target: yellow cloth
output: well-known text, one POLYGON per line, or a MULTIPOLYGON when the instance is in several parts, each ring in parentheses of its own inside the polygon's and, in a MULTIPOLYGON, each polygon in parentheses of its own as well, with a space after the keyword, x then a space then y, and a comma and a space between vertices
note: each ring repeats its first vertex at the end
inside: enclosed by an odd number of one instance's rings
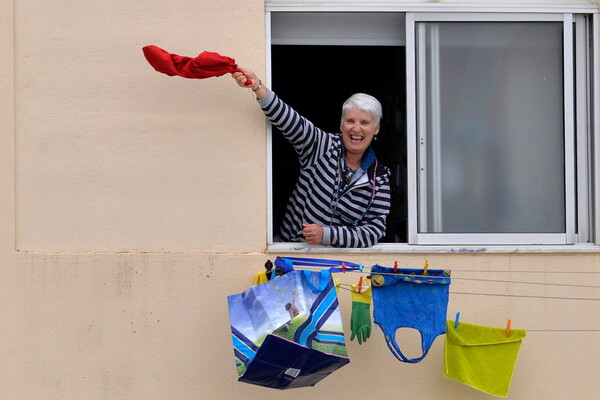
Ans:
POLYGON ((511 329, 510 336, 506 337, 506 329, 480 326, 460 322, 457 328, 454 328, 454 321, 447 321, 447 332, 445 340, 444 357, 444 376, 470 386, 478 390, 501 397, 507 396, 521 342, 526 336, 526 331, 522 329, 511 329))
POLYGON ((266 272, 264 271, 262 272, 256 273, 254 277, 253 285, 256 285, 264 283, 268 281, 269 280, 266 272))

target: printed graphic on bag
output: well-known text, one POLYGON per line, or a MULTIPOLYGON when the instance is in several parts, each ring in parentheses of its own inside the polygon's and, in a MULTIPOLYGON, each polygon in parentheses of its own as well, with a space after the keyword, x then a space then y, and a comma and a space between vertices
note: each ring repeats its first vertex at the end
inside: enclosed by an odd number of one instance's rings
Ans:
MULTIPOLYGON (((271 372, 274 377, 272 382, 250 382, 272 387, 295 387, 312 385, 334 370, 348 362, 342 323, 336 292, 329 272, 293 271, 278 278, 260 285, 254 285, 241 294, 228 296, 229 310, 236 366, 241 380, 245 381, 244 376, 268 336, 276 336, 287 341, 294 346, 301 346, 305 351, 318 352, 328 356, 333 356, 331 363, 339 366, 325 373, 315 374, 313 379, 307 379, 304 372, 312 369, 300 364, 306 360, 281 353, 281 364, 271 372), (297 371, 298 376, 290 375, 288 371, 297 371), (297 384, 292 384, 291 380, 298 380, 297 384)), ((269 340, 270 346, 278 346, 296 355, 296 348, 291 350, 287 342, 269 340)), ((273 353, 263 349, 262 354, 271 357, 273 353)), ((269 358, 269 364, 277 363, 269 358)))

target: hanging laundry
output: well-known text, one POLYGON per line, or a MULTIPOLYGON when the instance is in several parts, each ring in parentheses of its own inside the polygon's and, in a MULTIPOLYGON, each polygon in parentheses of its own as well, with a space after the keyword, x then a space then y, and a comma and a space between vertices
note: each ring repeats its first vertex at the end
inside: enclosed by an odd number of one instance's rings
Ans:
POLYGON ((262 271, 255 274, 253 282, 253 285, 258 285, 266 282, 270 279, 268 277, 269 273, 262 271))
POLYGON ((351 285, 352 310, 351 315, 351 342, 356 337, 360 345, 361 344, 367 341, 371 334, 371 326, 372 328, 370 306, 371 304, 372 292, 370 284, 370 280, 363 280, 362 277, 360 283, 355 285, 351 285))
POLYGON ((338 303, 337 294, 329 271, 291 270, 280 277, 260 285, 252 286, 243 293, 228 296, 228 303, 235 359, 239 377, 239 381, 273 388, 284 389, 312 386, 349 362, 345 344, 341 314, 338 303))
MULTIPOLYGON (((214 52, 204 51, 194 58, 170 53, 154 45, 151 45, 143 47, 143 53, 146 59, 156 71, 172 76, 180 76, 185 78, 198 79, 202 79, 221 76, 227 73, 239 72, 238 66, 233 58, 227 57, 214 52)), ((251 85, 253 81, 249 80, 245 85, 251 85)))
POLYGON ((373 313, 374 321, 382 330, 389 349, 398 360, 408 363, 418 363, 426 356, 436 337, 446 332, 446 317, 449 294, 449 286, 451 282, 449 270, 435 270, 429 269, 424 277, 424 269, 401 269, 391 268, 374 265, 371 270, 371 275, 373 299, 373 313), (422 355, 413 359, 405 357, 396 341, 396 331, 400 328, 412 328, 420 331, 422 346, 422 355))
POLYGON ((506 329, 481 326, 461 322, 455 327, 455 321, 448 321, 444 352, 444 376, 470 386, 483 392, 501 397, 507 397, 515 365, 522 340, 526 337, 526 331, 522 329, 511 329, 508 337, 506 329))
POLYGON ((253 285, 261 284, 273 279, 277 276, 283 275, 283 273, 280 267, 276 267, 273 271, 273 264, 269 259, 265 263, 265 272, 262 271, 255 274, 253 282, 253 285))

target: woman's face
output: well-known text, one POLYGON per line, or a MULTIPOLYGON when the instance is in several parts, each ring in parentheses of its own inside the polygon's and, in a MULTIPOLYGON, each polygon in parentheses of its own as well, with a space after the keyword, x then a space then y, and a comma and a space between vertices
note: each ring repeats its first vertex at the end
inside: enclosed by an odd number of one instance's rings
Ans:
POLYGON ((344 116, 340 127, 342 134, 344 144, 348 153, 358 154, 362 155, 369 146, 375 135, 379 133, 380 124, 375 125, 373 118, 369 112, 355 109, 350 109, 344 116))

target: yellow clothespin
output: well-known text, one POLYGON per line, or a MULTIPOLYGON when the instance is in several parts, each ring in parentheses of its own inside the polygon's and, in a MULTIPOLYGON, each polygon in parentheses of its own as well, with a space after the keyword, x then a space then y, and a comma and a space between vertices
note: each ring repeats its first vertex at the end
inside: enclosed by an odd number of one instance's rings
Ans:
POLYGON ((427 259, 426 258, 425 262, 423 274, 425 276, 429 275, 428 274, 429 263, 427 259))

